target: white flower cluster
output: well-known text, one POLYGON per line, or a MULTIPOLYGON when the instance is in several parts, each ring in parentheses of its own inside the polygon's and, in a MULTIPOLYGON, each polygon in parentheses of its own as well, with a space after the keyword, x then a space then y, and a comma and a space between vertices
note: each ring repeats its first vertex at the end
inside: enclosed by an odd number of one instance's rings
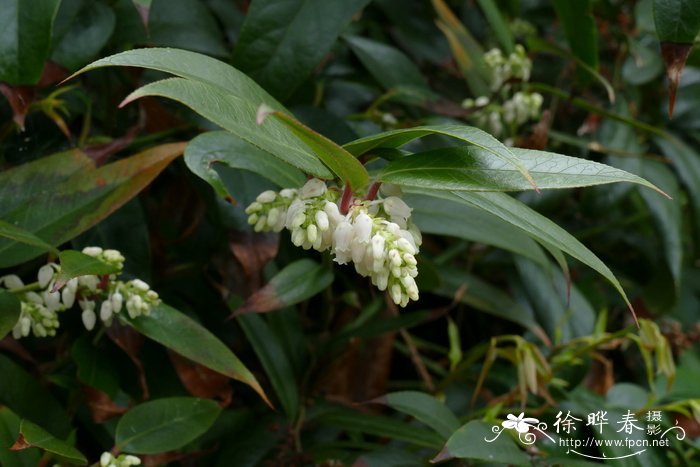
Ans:
POLYGON ((527 56, 525 49, 518 43, 513 51, 507 58, 500 49, 494 48, 484 54, 484 61, 491 72, 492 77, 491 88, 494 92, 499 89, 511 79, 517 79, 524 82, 529 81, 532 68, 532 62, 527 56))
POLYGON ((372 201, 355 201, 344 216, 337 205, 339 195, 336 190, 329 190, 324 181, 312 178, 300 189, 286 189, 279 193, 268 191, 261 194, 245 211, 249 216, 249 223, 256 226, 256 230, 282 230, 277 216, 284 217, 284 225, 291 233, 291 239, 296 246, 321 251, 329 250, 339 264, 354 263, 356 271, 363 276, 371 278, 373 284, 383 291, 387 290, 395 303, 405 307, 409 300, 417 300, 419 295, 415 279, 418 273, 415 258, 422 240, 418 228, 410 221, 411 209, 399 198, 394 196, 372 201), (271 210, 275 210, 275 223, 268 222, 271 210))
POLYGON ((116 457, 109 452, 104 452, 100 457, 100 467, 130 467, 134 466, 141 465, 141 459, 135 456, 126 454, 122 454, 116 457))
MULTIPOLYGON (((0 285, 15 293, 21 304, 20 316, 13 329, 13 337, 17 339, 28 336, 30 332, 39 337, 54 336, 60 325, 58 313, 73 307, 76 301, 82 310, 81 318, 86 329, 93 330, 98 316, 96 312, 99 301, 99 319, 107 325, 111 324, 113 316, 125 308, 129 316, 133 318, 149 312, 151 307, 159 303, 158 294, 143 281, 136 279, 125 282, 118 280, 116 274, 100 277, 93 275, 86 275, 71 279, 63 287, 61 291, 53 291, 61 267, 53 262, 39 268, 36 283, 25 285, 17 275, 10 275, 0 278, 0 285)), ((82 252, 105 263, 115 266, 121 271, 124 263, 124 258, 120 251, 87 246, 82 252)))
POLYGON ((509 136, 514 137, 518 132, 519 127, 529 121, 539 117, 543 101, 542 95, 536 92, 520 91, 513 93, 513 86, 509 81, 514 78, 524 83, 529 80, 532 67, 532 62, 527 56, 524 48, 518 44, 514 52, 506 58, 500 49, 493 49, 484 55, 484 59, 492 74, 492 91, 498 91, 493 100, 486 96, 481 96, 476 99, 465 99, 462 103, 462 107, 475 110, 470 117, 474 124, 497 137, 509 136))

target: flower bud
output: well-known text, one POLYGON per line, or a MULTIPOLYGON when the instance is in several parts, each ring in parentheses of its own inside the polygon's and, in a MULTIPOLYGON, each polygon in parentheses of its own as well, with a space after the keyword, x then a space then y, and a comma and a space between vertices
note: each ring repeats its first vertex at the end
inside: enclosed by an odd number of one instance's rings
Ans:
POLYGON ((91 247, 85 247, 82 251, 82 253, 87 255, 89 256, 96 257, 103 253, 103 249, 100 247, 93 246, 91 247))
POLYGON ((270 189, 259 194, 256 199, 257 202, 263 204, 269 203, 273 202, 276 198, 276 193, 270 189))
POLYGON ((86 309, 82 312, 81 317, 84 325, 87 330, 90 331, 94 328, 96 321, 96 317, 95 312, 91 309, 86 309))
POLYGON ((10 289, 14 289, 23 287, 24 285, 21 279, 16 275, 8 275, 0 278, 0 283, 4 283, 6 288, 10 289))
POLYGON ((326 183, 321 180, 316 178, 311 178, 313 179, 308 180, 305 185, 301 188, 300 193, 301 198, 306 199, 320 196, 321 195, 326 192, 327 188, 326 183))
POLYGON ((52 264, 46 264, 39 269, 38 274, 38 283, 41 288, 46 288, 49 283, 54 275, 54 270, 52 264))
POLYGON ((100 309, 100 320, 104 321, 108 321, 112 316, 113 312, 112 305, 110 300, 106 300, 102 302, 100 309))

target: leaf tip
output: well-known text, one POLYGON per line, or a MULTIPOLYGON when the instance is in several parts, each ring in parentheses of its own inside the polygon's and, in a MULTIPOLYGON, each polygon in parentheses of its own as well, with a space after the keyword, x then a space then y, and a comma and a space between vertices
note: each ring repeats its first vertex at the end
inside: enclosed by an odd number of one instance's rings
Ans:
POLYGON ((447 447, 444 447, 434 458, 429 461, 431 464, 435 464, 446 460, 451 459, 454 457, 447 447))

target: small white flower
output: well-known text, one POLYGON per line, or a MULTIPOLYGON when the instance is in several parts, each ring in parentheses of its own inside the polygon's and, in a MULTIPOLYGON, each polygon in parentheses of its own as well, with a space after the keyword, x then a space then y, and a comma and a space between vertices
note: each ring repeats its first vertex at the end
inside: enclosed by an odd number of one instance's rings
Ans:
POLYGON ((127 465, 128 466, 132 466, 141 465, 141 459, 135 456, 131 455, 127 455, 124 457, 124 461, 127 465))
POLYGON ((102 302, 100 309, 100 319, 103 321, 107 321, 111 318, 113 313, 112 304, 110 300, 106 300, 102 302))
POLYGON ((62 289, 61 294, 62 302, 66 308, 70 308, 73 306, 75 299, 75 288, 71 288, 66 286, 62 289))
POLYGON ((108 467, 108 466, 113 460, 114 459, 113 455, 109 452, 104 452, 100 457, 100 466, 103 467, 108 467))
POLYGON ((103 253, 103 249, 100 247, 93 246, 91 247, 85 247, 81 252, 89 256, 96 257, 103 253))
POLYGON ((49 283, 53 277, 55 272, 52 263, 43 266, 39 269, 38 274, 38 283, 41 288, 46 288, 49 283))
POLYGON ((276 198, 277 194, 273 191, 272 190, 268 190, 261 193, 257 196, 256 201, 261 204, 264 204, 273 202, 276 198))
POLYGON ((145 282, 139 279, 135 279, 131 281, 131 284, 137 289, 142 291, 146 291, 150 290, 150 286, 145 282))
POLYGON ((25 294, 26 299, 33 303, 38 304, 42 304, 44 303, 44 299, 38 294, 36 292, 30 291, 25 294))
POLYGON ((316 197, 318 197, 326 192, 327 188, 326 183, 321 180, 316 178, 311 178, 313 179, 308 180, 305 185, 301 188, 299 193, 302 198, 306 199, 316 197))
POLYGON ((99 285, 100 280, 97 276, 93 275, 87 275, 78 277, 78 285, 86 288, 93 292, 97 290, 97 286, 99 285))
POLYGON ((355 241, 361 243, 368 243, 370 239, 372 230, 372 218, 368 217, 370 216, 364 212, 360 212, 356 217, 353 224, 355 241))
POLYGON ((113 293, 110 300, 111 300, 112 310, 114 313, 118 313, 121 311, 123 303, 123 296, 120 292, 116 292, 114 293, 113 293))
POLYGON ((43 301, 49 310, 54 311, 60 308, 61 302, 61 293, 57 291, 58 292, 51 292, 47 290, 42 293, 43 297, 43 301))
POLYGON ((96 321, 96 315, 93 309, 84 309, 81 315, 82 321, 86 329, 90 331, 94 328, 96 321))
POLYGON ((8 275, 0 278, 0 283, 4 283, 6 288, 11 289, 21 288, 25 285, 20 278, 16 275, 8 275))
POLYGON ((328 230, 329 228, 329 220, 328 216, 325 211, 317 211, 315 215, 315 220, 319 230, 324 231, 328 230))
POLYGON ((121 263, 125 261, 125 259, 123 255, 117 250, 112 249, 108 249, 103 251, 103 258, 109 262, 117 263, 121 263))

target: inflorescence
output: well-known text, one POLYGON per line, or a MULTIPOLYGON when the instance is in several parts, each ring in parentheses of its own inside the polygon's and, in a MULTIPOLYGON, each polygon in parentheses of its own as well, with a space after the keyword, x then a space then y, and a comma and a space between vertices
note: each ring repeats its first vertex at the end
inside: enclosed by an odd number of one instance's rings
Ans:
MULTIPOLYGON (((131 319, 149 313, 152 306, 161 303, 158 294, 150 288, 148 284, 139 279, 124 281, 117 279, 118 274, 100 276, 92 275, 79 276, 68 281, 60 291, 54 291, 58 275, 61 269, 59 264, 49 263, 39 268, 36 283, 25 285, 17 275, 0 276, 0 287, 4 287, 17 296, 21 304, 20 316, 12 331, 13 337, 17 339, 28 336, 30 332, 39 337, 54 336, 60 325, 59 314, 73 307, 77 303, 82 312, 81 316, 84 326, 89 330, 93 329, 98 319, 107 326, 111 325, 114 317, 124 311, 131 319)), ((125 259, 119 251, 97 247, 85 247, 82 252, 116 268, 121 272, 125 259)))
POLYGON ((372 283, 382 291, 387 291, 396 304, 405 307, 409 300, 418 300, 419 294, 415 279, 418 274, 416 256, 422 241, 420 230, 410 221, 411 209, 400 197, 392 196, 376 200, 354 200, 349 206, 346 213, 342 213, 338 203, 341 197, 337 189, 329 189, 323 180, 311 179, 301 189, 284 189, 279 192, 265 191, 246 209, 249 224, 253 225, 255 231, 271 231, 278 232, 285 228, 290 231, 292 241, 296 246, 319 251, 330 251, 337 263, 345 264, 352 262, 358 274, 371 279, 372 283))

